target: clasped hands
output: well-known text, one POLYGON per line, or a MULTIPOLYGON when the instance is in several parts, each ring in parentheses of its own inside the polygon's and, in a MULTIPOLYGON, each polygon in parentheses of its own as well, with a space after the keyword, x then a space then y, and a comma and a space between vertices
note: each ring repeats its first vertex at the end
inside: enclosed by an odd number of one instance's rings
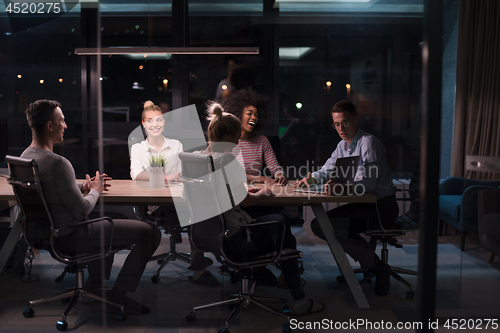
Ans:
POLYGON ((82 188, 83 192, 90 192, 91 189, 95 189, 100 193, 102 193, 102 191, 109 191, 109 187, 112 186, 106 182, 112 180, 112 178, 108 176, 108 175, 104 173, 100 174, 97 170, 96 173, 94 177, 90 177, 87 173, 86 177, 86 181, 83 185, 82 188))

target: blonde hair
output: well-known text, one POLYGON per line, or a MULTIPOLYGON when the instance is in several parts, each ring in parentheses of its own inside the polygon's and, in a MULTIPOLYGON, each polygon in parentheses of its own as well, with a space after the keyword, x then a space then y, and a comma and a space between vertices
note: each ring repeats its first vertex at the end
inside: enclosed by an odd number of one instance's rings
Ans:
POLYGON ((149 101, 144 102, 142 116, 142 121, 144 121, 145 117, 145 112, 148 111, 159 111, 161 114, 162 112, 161 108, 153 103, 152 101, 148 100, 149 101))
POLYGON ((214 142, 221 142, 227 139, 227 135, 234 137, 239 137, 241 133, 241 122, 239 118, 232 114, 225 112, 223 108, 219 103, 215 102, 211 102, 208 106, 207 111, 207 117, 206 119, 210 122, 207 129, 207 134, 209 141, 214 142))

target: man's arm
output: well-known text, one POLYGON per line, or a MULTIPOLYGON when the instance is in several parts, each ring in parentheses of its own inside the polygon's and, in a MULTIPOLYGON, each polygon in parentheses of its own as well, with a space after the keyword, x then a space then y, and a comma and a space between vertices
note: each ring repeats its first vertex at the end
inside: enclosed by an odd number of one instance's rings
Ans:
POLYGON ((383 158, 385 149, 379 140, 372 137, 362 144, 361 149, 361 154, 363 162, 363 167, 358 171, 361 175, 363 179, 356 181, 354 185, 360 184, 364 186, 364 191, 370 193, 374 192, 377 187, 379 174, 381 170, 380 169, 381 162, 380 159, 383 158))
MULTIPOLYGON (((54 171, 54 175, 57 175, 57 179, 54 183, 57 188, 57 192, 59 195, 61 201, 69 212, 78 220, 83 220, 93 209, 101 193, 92 185, 89 192, 84 198, 81 193, 78 183, 76 181, 74 170, 69 161, 65 160, 60 160, 60 161, 54 171)), ((89 178, 88 181, 92 181, 89 178)))

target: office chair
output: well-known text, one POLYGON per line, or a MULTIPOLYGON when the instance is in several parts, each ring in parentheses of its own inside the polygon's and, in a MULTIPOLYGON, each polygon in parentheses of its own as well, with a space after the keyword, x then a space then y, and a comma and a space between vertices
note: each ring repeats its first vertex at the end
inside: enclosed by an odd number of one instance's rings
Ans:
MULTIPOLYGON (((387 229, 380 225, 380 229, 372 230, 367 230, 364 234, 370 237, 370 243, 373 244, 380 240, 382 244, 381 254, 380 258, 382 263, 390 267, 390 275, 400 282, 407 286, 409 289, 406 293, 406 298, 413 299, 415 294, 412 284, 398 274, 418 275, 418 272, 389 265, 388 258, 388 244, 397 248, 404 247, 398 241, 396 237, 403 236, 407 233, 416 231, 419 226, 419 195, 420 173, 420 152, 417 152, 415 164, 412 170, 412 174, 408 191, 410 197, 405 199, 396 199, 401 200, 410 201, 410 209, 406 214, 399 216, 395 222, 387 229)), ((362 284, 370 281, 375 277, 375 273, 366 268, 354 269, 354 273, 364 273, 364 278, 359 282, 362 284)), ((345 280, 343 276, 337 276, 337 282, 344 282, 345 280)))
MULTIPOLYGON (((177 240, 180 236, 181 232, 187 232, 187 228, 182 227, 176 217, 172 217, 164 216, 158 217, 148 214, 148 206, 133 206, 133 210, 136 216, 141 220, 150 222, 163 229, 164 233, 169 235, 169 250, 165 253, 151 257, 150 261, 155 261, 161 266, 156 270, 156 274, 150 279, 154 283, 159 282, 160 274, 163 269, 169 262, 178 260, 190 264, 191 262, 191 258, 190 253, 178 252, 176 246, 177 240)), ((139 143, 147 139, 147 132, 141 123, 129 136, 128 140, 129 150, 129 156, 132 145, 139 143)))
POLYGON ((193 243, 202 250, 216 248, 216 258, 219 253, 223 260, 224 264, 240 273, 241 279, 240 292, 232 298, 209 304, 194 307, 192 312, 188 313, 185 318, 190 322, 196 320, 196 311, 207 308, 223 305, 236 305, 225 323, 225 327, 218 331, 222 333, 229 333, 229 323, 243 306, 254 304, 287 320, 283 325, 283 332, 290 332, 289 316, 285 313, 289 312, 286 299, 282 299, 254 296, 256 281, 250 284, 251 268, 277 263, 290 258, 298 258, 303 256, 302 252, 292 249, 282 249, 285 229, 284 223, 272 222, 250 224, 227 229, 221 202, 225 197, 231 201, 231 205, 235 207, 234 198, 227 180, 225 168, 231 161, 236 161, 233 156, 226 155, 227 158, 220 169, 216 169, 211 156, 207 155, 191 153, 180 153, 179 157, 183 166, 184 190, 189 210, 192 216, 192 222, 204 220, 193 225, 191 235, 193 243), (253 233, 276 235, 275 239, 270 236, 269 249, 255 253, 244 253, 242 243, 251 242, 253 233), (284 314, 262 303, 263 301, 279 302, 284 304, 284 314), (206 211, 205 207, 215 207, 218 212, 216 216, 206 219, 206 211), (215 189, 225 188, 216 184, 225 184, 226 193, 221 193, 215 189), (205 230, 212 230, 213 236, 217 239, 212 239, 206 234, 205 230), (215 229, 219 233, 213 233, 215 229))
POLYGON ((155 224, 159 227, 163 229, 164 233, 169 235, 169 249, 167 252, 151 257, 150 261, 155 261, 161 266, 156 270, 156 274, 150 279, 154 283, 159 282, 160 274, 163 269, 169 262, 179 260, 188 264, 192 263, 190 253, 181 252, 177 251, 176 244, 179 236, 180 238, 181 232, 187 232, 187 228, 181 226, 177 218, 158 217, 147 214, 148 206, 134 206, 133 208, 138 218, 144 221, 148 221, 155 224))
MULTIPOLYGON (((6 155, 5 159, 8 165, 10 176, 8 180, 12 187, 23 216, 23 231, 24 237, 29 246, 35 249, 47 250, 54 259, 66 265, 65 271, 58 279, 62 278, 66 272, 76 273, 76 286, 72 290, 38 300, 31 300, 28 308, 24 310, 23 314, 27 319, 34 316, 33 305, 61 299, 70 299, 67 307, 62 315, 62 319, 55 324, 58 331, 67 329, 66 317, 78 300, 87 297, 119 308, 121 312, 116 319, 121 321, 125 319, 123 313, 124 309, 122 305, 114 303, 84 290, 84 270, 88 261, 99 260, 113 253, 123 250, 130 250, 133 246, 117 250, 111 250, 112 242, 104 253, 99 252, 71 255, 58 250, 54 243, 55 239, 60 231, 69 227, 56 228, 50 210, 47 205, 42 189, 38 168, 36 160, 25 159, 6 155)), ((107 217, 80 222, 71 226, 83 225, 105 220, 113 226, 113 220, 107 217)), ((109 237, 112 241, 112 228, 109 237)))

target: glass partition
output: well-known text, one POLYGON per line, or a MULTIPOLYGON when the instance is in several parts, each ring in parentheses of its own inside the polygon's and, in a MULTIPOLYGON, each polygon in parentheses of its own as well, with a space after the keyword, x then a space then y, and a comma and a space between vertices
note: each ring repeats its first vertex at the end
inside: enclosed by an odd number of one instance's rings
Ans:
MULTIPOLYGON (((24 111, 28 104, 38 99, 53 99, 61 102, 68 126, 63 143, 54 147, 54 152, 68 158, 74 167, 78 179, 99 167, 98 146, 103 145, 103 170, 117 179, 130 179, 129 135, 135 130, 141 141, 139 129, 144 102, 150 100, 168 114, 180 100, 183 108, 194 103, 203 132, 207 125, 205 118, 206 104, 212 100, 223 101, 226 95, 249 86, 267 97, 267 120, 260 133, 269 138, 290 183, 323 166, 341 139, 332 127, 331 108, 340 100, 351 100, 357 108, 360 127, 379 138, 385 147, 398 198, 406 198, 421 139, 422 79, 422 52, 424 17, 424 0, 310 1, 278 0, 274 2, 256 0, 211 2, 199 0, 187 1, 186 23, 180 20, 171 1, 152 0, 147 2, 105 0, 100 2, 76 2, 61 15, 36 24, 26 19, 19 21, 0 3, 0 57, 2 64, 0 83, 0 118, 6 118, 9 154, 19 156, 31 141, 31 132, 26 122, 24 111), (151 54, 101 55, 99 66, 96 57, 74 55, 75 47, 117 48, 122 47, 172 47, 178 39, 184 39, 188 47, 259 47, 259 54, 151 54), (102 129, 98 126, 99 110, 102 114, 102 129)), ((472 235, 473 252, 461 252, 458 247, 458 236, 451 231, 438 241, 437 315, 441 318, 493 315, 488 308, 491 293, 480 291, 482 283, 494 284, 496 270, 484 262, 477 236, 472 235)), ((458 14, 456 2, 446 0, 445 41, 443 96, 442 178, 449 176, 455 95, 456 47, 458 14)), ((337 300, 346 308, 345 319, 360 315, 346 287, 334 282, 339 272, 324 243, 309 247, 307 255, 315 255, 316 262, 303 264, 323 293, 314 296, 337 300)), ((415 320, 416 300, 405 299, 406 287, 393 280, 391 295, 384 299, 375 296, 370 285, 363 286, 374 309, 368 316, 374 320, 390 309, 387 320, 407 322, 415 320)), ((418 236, 417 232, 401 237, 402 249, 390 248, 389 260, 408 269, 417 269, 418 236)), ((310 228, 311 212, 304 214, 306 222, 296 235, 312 237, 310 228)), ((406 213, 411 205, 403 201, 399 204, 400 214, 406 213)), ((174 326, 185 327, 187 322, 176 320, 174 326)), ((416 287, 417 277, 408 277, 409 281, 416 287)), ((302 212, 294 207, 290 212, 296 215, 302 212)), ((158 297, 157 302, 176 302, 158 297)), ((158 318, 153 324, 168 325, 158 318)), ((311 238, 306 238, 302 245, 307 245, 311 238)))

